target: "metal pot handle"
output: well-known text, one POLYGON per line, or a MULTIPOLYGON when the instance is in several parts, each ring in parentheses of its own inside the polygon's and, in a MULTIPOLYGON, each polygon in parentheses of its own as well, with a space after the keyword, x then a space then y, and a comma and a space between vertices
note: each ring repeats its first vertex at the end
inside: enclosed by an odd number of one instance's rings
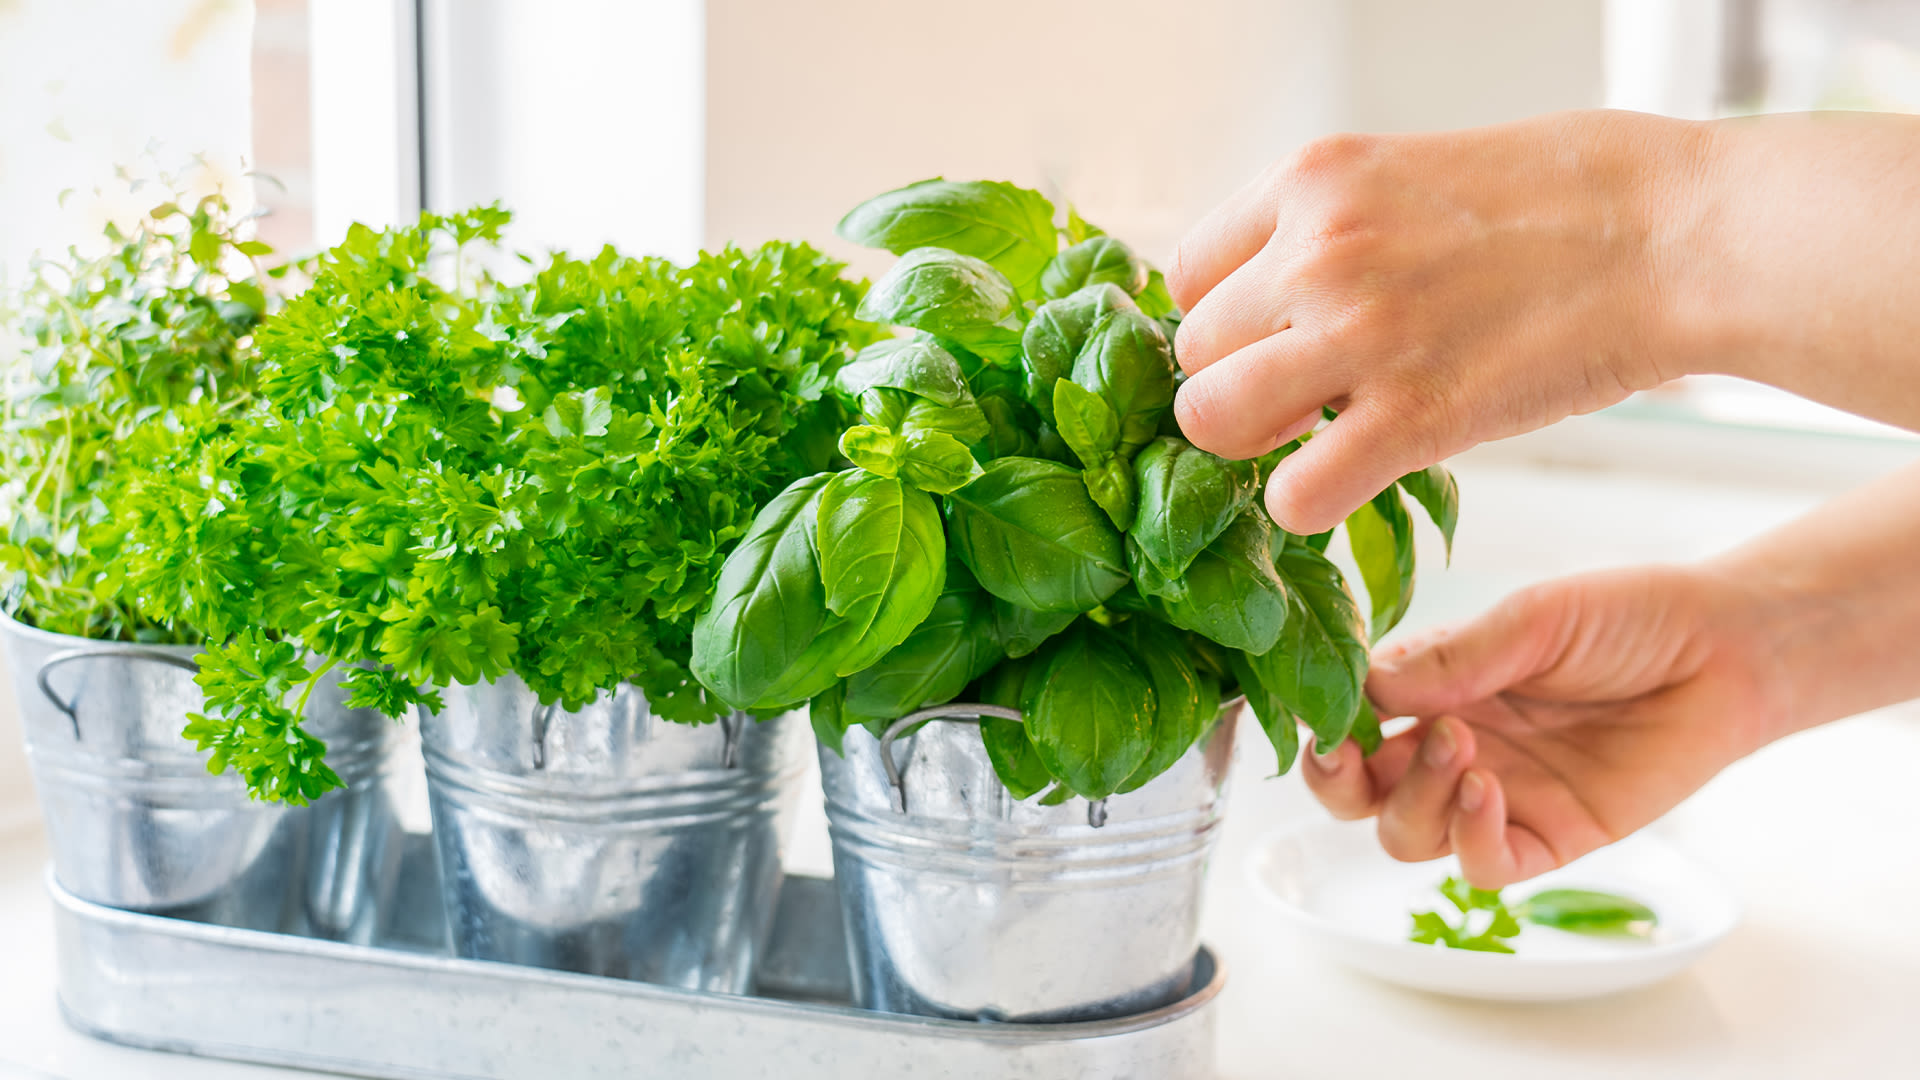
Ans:
MULTIPOLYGON (((984 704, 950 703, 916 711, 893 722, 880 737, 880 755, 892 792, 895 811, 904 814, 906 810, 906 792, 903 772, 892 753, 892 743, 909 731, 933 719, 946 719, 974 723, 982 716, 1025 722, 1020 710, 984 704)), ((1106 799, 1089 800, 1088 821, 1090 826, 1100 828, 1107 822, 1106 799)), ((1219 710, 1223 713, 1245 702, 1245 695, 1241 694, 1221 703, 1219 710)))
MULTIPOLYGON (((882 761, 892 792, 895 812, 907 813, 907 795, 903 771, 892 752, 893 743, 901 736, 929 721, 943 719, 976 724, 981 717, 990 717, 1024 723, 1024 716, 1020 710, 1005 707, 981 704, 951 703, 915 711, 893 722, 881 736, 879 748, 882 761)), ((1090 826, 1100 828, 1107 822, 1105 798, 1089 801, 1087 818, 1090 826)))
POLYGON ((194 660, 156 649, 120 647, 76 647, 55 652, 42 661, 36 674, 36 683, 40 691, 53 706, 69 717, 76 742, 82 739, 77 714, 77 706, 85 688, 84 682, 70 701, 61 699, 51 687, 49 679, 53 669, 75 661, 113 657, 124 658, 160 663, 197 674, 201 668, 194 660))

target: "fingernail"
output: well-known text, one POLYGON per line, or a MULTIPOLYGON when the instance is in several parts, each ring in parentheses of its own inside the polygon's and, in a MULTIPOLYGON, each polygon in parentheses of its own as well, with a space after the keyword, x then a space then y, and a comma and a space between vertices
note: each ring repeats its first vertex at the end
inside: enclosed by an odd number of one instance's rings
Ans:
POLYGON ((1310 764, 1318 771, 1329 775, 1339 771, 1340 761, 1338 756, 1339 744, 1323 754, 1316 749, 1305 755, 1310 764))
POLYGON ((1428 764, 1437 768, 1446 766, 1455 756, 1458 748, 1456 737, 1452 729, 1452 720, 1443 717, 1434 726, 1427 740, 1423 753, 1428 764))
POLYGON ((1477 812, 1484 803, 1486 794, 1485 783, 1478 773, 1469 771, 1462 779, 1458 795, 1458 805, 1463 812, 1470 814, 1477 812))

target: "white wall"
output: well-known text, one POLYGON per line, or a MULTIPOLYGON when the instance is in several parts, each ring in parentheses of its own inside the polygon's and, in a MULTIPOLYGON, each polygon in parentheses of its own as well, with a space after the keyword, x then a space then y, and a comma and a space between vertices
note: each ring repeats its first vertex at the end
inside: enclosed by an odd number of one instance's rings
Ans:
POLYGON ((179 171, 195 153, 207 160, 194 179, 199 191, 222 185, 242 205, 252 197, 242 174, 250 140, 249 49, 253 9, 249 0, 0 0, 0 278, 21 274, 26 258, 37 250, 56 255, 72 243, 95 241, 109 217, 127 224, 158 201, 153 190, 131 193, 114 178, 116 165, 144 168, 143 154, 152 145, 165 168, 179 171), (58 197, 66 188, 75 191, 62 207, 58 197))
POLYGON ((700 248, 704 173, 704 4, 695 0, 429 0, 428 183, 431 206, 446 210, 499 199, 517 214, 511 241, 528 248, 564 247, 588 254, 611 241, 630 251, 689 259, 700 248))
MULTIPOLYGON (((1348 10, 1350 128, 1366 131, 1438 130, 1501 122, 1545 112, 1598 105, 1603 98, 1604 0, 1349 0, 1348 10)), ((1649 0, 1658 6, 1675 0, 1649 0)))
POLYGON ((871 194, 930 175, 1007 178, 1071 197, 1087 216, 1135 242, 1150 259, 1163 260, 1185 227, 1269 162, 1314 135, 1340 130, 1405 130, 1457 127, 1600 103, 1603 0, 1191 0, 1178 4, 1125 0, 981 0, 967 5, 871 0, 708 0, 706 239, 710 245, 796 235, 828 246, 871 274, 888 260, 837 244, 831 227, 848 208, 871 194))
MULTIPOLYGON (((1138 0, 990 0, 938 5, 884 0, 708 0, 708 117, 706 241, 754 243, 775 236, 801 237, 853 257, 830 233, 841 214, 869 195, 936 174, 1008 179, 1072 198, 1089 218, 1124 236, 1150 258, 1163 261, 1185 227, 1269 160, 1307 137, 1337 128, 1344 113, 1344 43, 1338 0, 1211 0, 1176 5, 1138 0)), ((855 264, 869 274, 886 265, 889 257, 865 254, 855 264)))

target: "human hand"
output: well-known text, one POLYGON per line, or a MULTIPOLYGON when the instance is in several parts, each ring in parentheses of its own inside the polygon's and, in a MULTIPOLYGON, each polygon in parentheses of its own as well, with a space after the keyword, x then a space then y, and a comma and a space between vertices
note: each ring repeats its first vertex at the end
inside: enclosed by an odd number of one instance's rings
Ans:
POLYGON ((1543 873, 1652 822, 1728 764, 1785 732, 1794 693, 1774 644, 1786 619, 1764 595, 1723 570, 1640 568, 1579 576, 1529 588, 1460 628, 1381 650, 1366 689, 1383 716, 1416 716, 1420 721, 1365 759, 1350 740, 1324 759, 1308 753, 1304 774, 1311 791, 1339 818, 1378 817, 1380 843, 1395 858, 1415 862, 1455 853, 1475 886, 1495 889, 1543 873))
POLYGON ((1191 443, 1231 459, 1258 456, 1312 428, 1328 404, 1340 417, 1275 470, 1266 503, 1277 523, 1300 535, 1328 530, 1395 479, 1483 441, 1513 435, 1609 405, 1677 374, 1661 271, 1668 225, 1677 225, 1706 128, 1632 113, 1578 112, 1464 132, 1322 139, 1259 177, 1190 231, 1173 258, 1167 284, 1187 313, 1177 335, 1177 356, 1190 377, 1179 390, 1175 414, 1191 443))

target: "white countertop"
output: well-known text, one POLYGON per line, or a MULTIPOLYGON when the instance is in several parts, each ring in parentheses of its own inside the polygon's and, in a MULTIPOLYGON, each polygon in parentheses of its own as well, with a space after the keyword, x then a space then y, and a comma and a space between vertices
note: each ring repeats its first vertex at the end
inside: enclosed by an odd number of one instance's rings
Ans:
MULTIPOLYGON (((1247 884, 1241 868, 1253 843, 1270 830, 1319 814, 1296 776, 1270 781, 1272 755, 1249 725, 1243 734, 1230 813, 1213 869, 1205 936, 1227 960, 1230 978, 1219 1007, 1221 1080, 1285 1077, 1601 1077, 1884 1077, 1920 1075, 1913 1038, 1920 1013, 1920 783, 1920 706, 1907 706, 1843 722, 1778 744, 1729 770, 1658 825, 1666 837, 1718 868, 1745 904, 1745 920, 1730 938, 1693 969, 1656 987, 1583 1004, 1512 1006, 1460 1002, 1389 987, 1300 956, 1247 884)), ((1412 625, 1454 618, 1529 580, 1597 565, 1696 557, 1799 512, 1816 497, 1470 463, 1460 470, 1466 506, 1453 570, 1426 562, 1412 625)), ((111 1047, 72 1032, 60 1021, 54 997, 51 915, 40 885, 46 854, 36 826, 0 831, 0 1080, 258 1079, 314 1075, 111 1047)), ((811 799, 789 862, 818 873, 827 863, 823 818, 811 799)))

